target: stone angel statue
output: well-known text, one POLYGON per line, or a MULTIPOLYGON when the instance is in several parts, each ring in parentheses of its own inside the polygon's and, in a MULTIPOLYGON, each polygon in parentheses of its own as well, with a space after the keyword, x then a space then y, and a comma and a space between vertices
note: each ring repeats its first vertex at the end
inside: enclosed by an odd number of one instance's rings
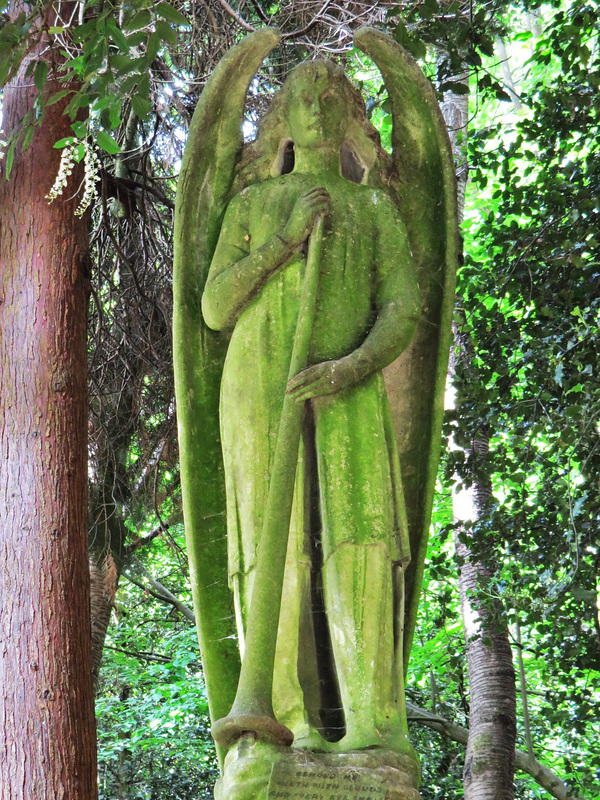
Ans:
POLYGON ((191 126, 178 189, 176 229, 174 344, 184 514, 196 613, 214 735, 223 752, 248 735, 275 747, 327 754, 388 750, 417 762, 407 737, 404 678, 415 622, 439 451, 444 382, 448 357, 457 239, 454 178, 450 148, 433 91, 411 58, 394 42, 374 29, 359 30, 354 41, 380 67, 393 109, 393 153, 385 154, 365 113, 364 101, 336 63, 319 60, 299 65, 290 75, 261 122, 254 142, 242 144, 244 98, 257 68, 280 39, 276 29, 264 29, 245 38, 223 58, 203 92, 191 126))

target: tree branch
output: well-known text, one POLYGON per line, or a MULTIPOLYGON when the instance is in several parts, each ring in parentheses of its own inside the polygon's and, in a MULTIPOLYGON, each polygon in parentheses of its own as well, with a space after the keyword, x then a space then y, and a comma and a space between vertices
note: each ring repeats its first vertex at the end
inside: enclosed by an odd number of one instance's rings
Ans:
POLYGON ((231 17, 236 20, 241 27, 246 30, 252 32, 257 29, 244 20, 225 0, 219 0, 220 4, 231 17))
POLYGON ((124 549, 125 557, 125 561, 132 556, 135 552, 148 544, 159 535, 163 533, 164 527, 159 525, 146 535, 132 540, 124 549))
POLYGON ((523 652, 519 620, 517 618, 516 625, 517 661, 518 660, 520 680, 520 688, 523 711, 523 716, 528 754, 532 763, 535 759, 531 734, 526 681, 524 665, 523 652))
POLYGON ((152 577, 149 571, 133 558, 128 566, 129 570, 136 572, 148 581, 152 589, 139 582, 126 572, 124 573, 128 580, 140 588, 149 592, 152 596, 161 601, 168 603, 178 610, 185 618, 193 624, 195 624, 195 619, 194 612, 183 603, 161 583, 152 577))
POLYGON ((251 0, 252 4, 257 12, 262 21, 268 24, 271 23, 269 19, 262 8, 256 0, 251 0))
POLYGON ((113 650, 138 659, 160 663, 167 664, 172 660, 169 657, 144 651, 132 651, 107 644, 105 644, 105 648, 113 650))
MULTIPOLYGON (((515 767, 529 775, 556 800, 584 800, 571 794, 569 788, 556 773, 543 765, 535 759, 530 759, 529 754, 516 749, 515 767)), ((408 719, 430 728, 465 746, 468 740, 469 730, 465 728, 417 706, 407 701, 406 706, 408 719)))

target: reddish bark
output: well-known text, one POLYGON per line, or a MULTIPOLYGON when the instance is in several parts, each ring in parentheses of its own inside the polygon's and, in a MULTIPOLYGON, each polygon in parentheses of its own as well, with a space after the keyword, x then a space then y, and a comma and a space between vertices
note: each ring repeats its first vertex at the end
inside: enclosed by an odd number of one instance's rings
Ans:
MULTIPOLYGON (((31 798, 38 800, 92 800, 97 797, 95 728, 92 690, 87 542, 87 428, 86 329, 88 294, 88 224, 73 215, 77 200, 58 199, 50 206, 45 198, 59 167, 59 153, 52 144, 71 132, 68 119, 62 115, 62 103, 50 107, 28 150, 22 155, 18 146, 10 181, 0 176, 0 508, 0 788, 0 800, 31 798)), ((31 106, 36 93, 23 69, 3 94, 4 129, 8 135, 31 106)), ((71 186, 78 186, 81 176, 73 176, 71 186)))

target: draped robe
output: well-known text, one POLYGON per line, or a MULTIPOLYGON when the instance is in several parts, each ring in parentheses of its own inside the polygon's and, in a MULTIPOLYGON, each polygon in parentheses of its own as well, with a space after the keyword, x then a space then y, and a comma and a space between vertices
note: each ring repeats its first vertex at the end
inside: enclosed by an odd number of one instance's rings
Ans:
MULTIPOLYGON (((283 229, 298 197, 317 185, 325 185, 332 199, 325 222, 316 312, 308 364, 338 359, 351 353, 363 343, 375 321, 379 310, 393 301, 411 319, 420 314, 419 290, 405 230, 396 206, 386 193, 342 179, 291 174, 250 186, 232 199, 227 209, 209 273, 208 283, 229 267, 247 257, 283 229)), ((242 642, 276 443, 278 427, 287 380, 306 259, 300 250, 272 275, 239 313, 230 341, 221 384, 220 419, 226 484, 229 578, 236 597, 238 628, 242 642)), ((365 547, 376 542, 386 544, 391 564, 407 565, 410 555, 397 449, 382 375, 379 370, 359 385, 311 401, 314 418, 314 437, 320 521, 319 544, 323 564, 345 543, 365 547)), ((312 552, 307 520, 305 451, 301 446, 295 487, 281 619, 286 616, 286 595, 306 591, 294 571, 299 563, 310 566, 312 552)), ((301 619, 306 597, 288 608, 289 614, 301 619)))

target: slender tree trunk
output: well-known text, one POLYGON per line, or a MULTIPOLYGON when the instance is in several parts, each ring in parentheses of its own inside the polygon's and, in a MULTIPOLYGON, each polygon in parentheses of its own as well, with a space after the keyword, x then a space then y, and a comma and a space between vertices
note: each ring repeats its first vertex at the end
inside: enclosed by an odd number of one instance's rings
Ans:
MULTIPOLYGON (((490 600, 484 605, 476 601, 478 591, 493 574, 483 553, 474 558, 468 543, 469 535, 464 528, 455 537, 456 553, 461 563, 459 580, 462 614, 467 650, 470 697, 469 735, 465 759, 464 778, 465 800, 512 800, 514 794, 515 745, 516 741, 516 697, 515 674, 506 624, 499 625, 503 610, 499 600, 490 600)), ((479 480, 475 485, 475 511, 479 518, 486 513, 492 495, 490 482, 479 480)), ((471 458, 485 459, 488 451, 488 436, 472 443, 471 458)))
POLYGON ((499 35, 495 39, 495 48, 499 59, 505 86, 510 96, 514 111, 517 112, 521 110, 522 104, 516 89, 510 67, 508 55, 504 41, 499 35))
MULTIPOLYGON (((89 574, 87 556, 87 425, 86 332, 88 293, 88 224, 73 214, 77 200, 57 200, 50 206, 45 198, 59 167, 59 153, 52 144, 71 133, 69 120, 62 115, 63 104, 48 107, 42 127, 37 128, 31 147, 23 154, 17 146, 11 180, 0 179, 0 535, 0 800, 93 800, 97 797, 95 728, 91 673, 89 574)), ((25 79, 25 63, 17 78, 5 89, 3 102, 4 128, 8 136, 32 105, 35 95, 31 78, 25 79)), ((65 87, 53 85, 49 92, 65 87)))
POLYGON ((94 696, 97 691, 101 664, 104 646, 118 585, 119 575, 115 561, 109 549, 102 552, 89 551, 89 563, 91 587, 91 623, 92 645, 92 677, 94 696))
POLYGON ((103 651, 122 568, 122 560, 127 532, 115 495, 120 494, 119 489, 114 480, 113 464, 107 452, 108 465, 103 464, 104 469, 100 483, 89 483, 90 493, 88 512, 88 549, 91 586, 91 607, 92 677, 94 696, 97 691, 103 651))
POLYGON ((127 457, 135 431, 134 427, 133 400, 134 384, 128 385, 119 382, 113 389, 111 398, 103 398, 107 404, 116 397, 109 416, 110 425, 95 436, 93 443, 96 459, 96 474, 90 484, 88 537, 89 562, 91 585, 92 672, 94 693, 97 689, 104 645, 120 577, 122 572, 128 532, 124 522, 123 509, 131 500, 127 462, 127 457))
MULTIPOLYGON (((503 617, 499 601, 484 606, 474 601, 479 585, 493 574, 493 567, 481 553, 475 559, 469 546, 469 529, 462 529, 455 538, 456 554, 461 565, 459 576, 461 607, 467 648, 470 712, 469 731, 463 780, 465 800, 512 800, 514 796, 514 768, 516 733, 516 695, 515 676, 506 623, 498 630, 498 623, 503 617)), ((447 94, 441 109, 448 126, 457 168, 459 220, 462 221, 468 170, 465 152, 468 112, 468 95, 447 94)), ((471 518, 479 518, 486 513, 491 497, 491 483, 475 476, 471 496, 471 518)), ((451 375, 459 353, 468 368, 472 354, 469 341, 461 340, 460 332, 455 329, 455 344, 451 362, 451 375)), ((489 437, 486 430, 471 446, 470 458, 485 462, 488 450, 489 437)), ((468 385, 462 388, 468 396, 468 385)), ((467 82, 466 74, 459 79, 467 82)))

